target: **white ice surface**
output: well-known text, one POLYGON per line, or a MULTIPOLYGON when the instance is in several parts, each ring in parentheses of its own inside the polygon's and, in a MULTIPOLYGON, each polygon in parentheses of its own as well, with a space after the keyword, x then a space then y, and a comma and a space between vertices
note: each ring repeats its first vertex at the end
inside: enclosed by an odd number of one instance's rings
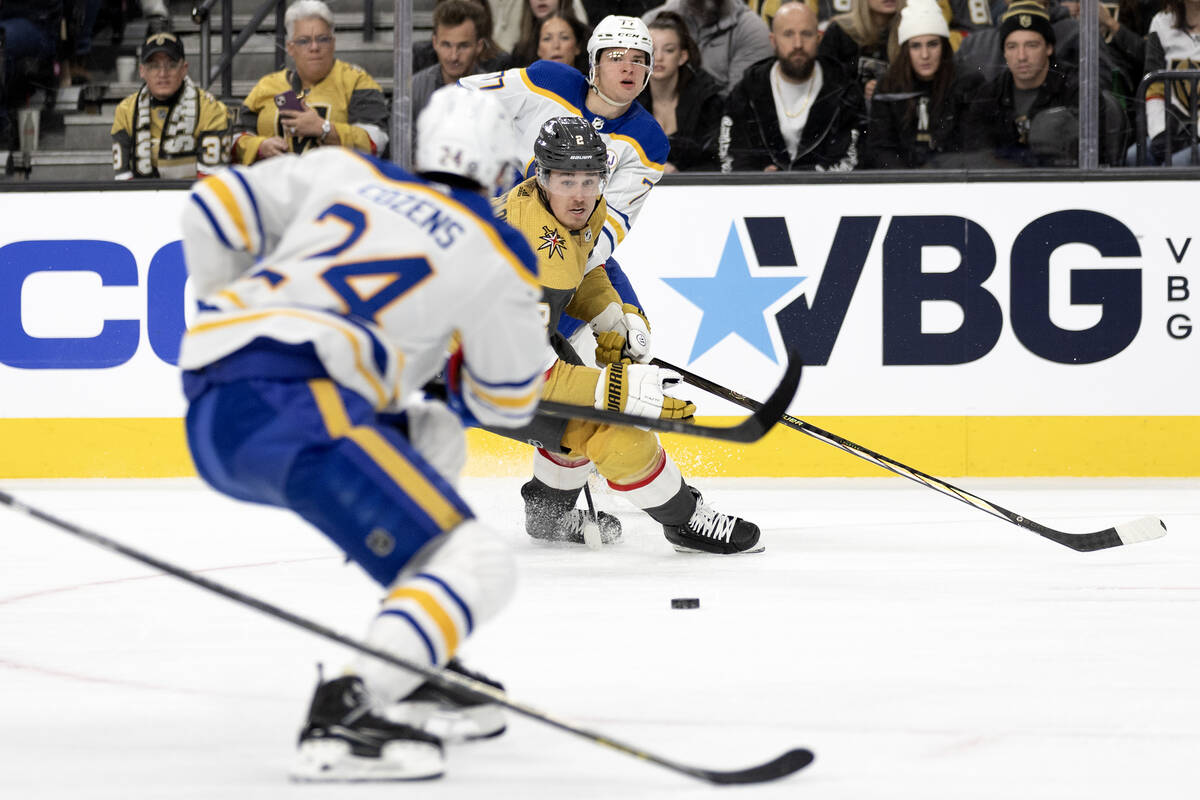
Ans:
MULTIPOLYGON (((725 558, 675 554, 651 521, 600 495, 598 505, 623 512, 625 542, 602 550, 534 546, 522 532, 517 480, 470 480, 463 490, 478 513, 512 538, 522 571, 518 599, 462 650, 466 663, 504 680, 513 698, 670 758, 712 768, 741 768, 802 745, 818 753, 813 766, 781 782, 746 788, 712 788, 519 717, 500 739, 451 749, 444 780, 408 785, 304 786, 287 783, 285 773, 315 679, 315 662, 336 671, 349 657, 343 649, 0 507, 0 799, 109 798, 423 798, 654 798, 729 797, 831 799, 1200 798, 1200 480, 957 481, 990 500, 1054 527, 1086 532, 1153 513, 1171 529, 1165 539, 1094 553, 1078 553, 903 480, 699 480, 714 506, 750 517, 764 528, 765 554, 725 558), (699 597, 698 611, 670 610, 671 597, 699 597)), ((24 501, 352 635, 360 636, 377 599, 376 588, 316 533, 284 512, 233 503, 193 482, 10 483, 4 487, 24 501)))

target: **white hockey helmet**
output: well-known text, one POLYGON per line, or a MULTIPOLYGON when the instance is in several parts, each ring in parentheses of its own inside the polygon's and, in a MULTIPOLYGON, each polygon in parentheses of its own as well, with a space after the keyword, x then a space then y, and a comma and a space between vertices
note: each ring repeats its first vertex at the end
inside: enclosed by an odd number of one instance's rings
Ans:
POLYGON ((587 50, 589 62, 589 80, 594 82, 594 78, 598 55, 601 50, 614 48, 639 50, 647 54, 649 68, 646 79, 653 70, 653 40, 645 23, 639 17, 610 15, 601 20, 595 27, 587 44, 587 50))
POLYGON ((417 119, 417 139, 414 165, 416 172, 455 175, 477 183, 487 193, 508 191, 520 169, 516 137, 511 116, 506 113, 500 102, 485 91, 468 89, 458 85, 449 85, 435 91, 417 119))

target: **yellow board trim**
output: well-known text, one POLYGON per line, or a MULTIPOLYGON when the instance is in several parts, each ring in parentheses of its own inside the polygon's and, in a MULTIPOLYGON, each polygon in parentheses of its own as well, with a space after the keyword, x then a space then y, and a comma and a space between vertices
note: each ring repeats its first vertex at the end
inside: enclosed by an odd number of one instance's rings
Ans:
POLYGON ((462 522, 463 516, 413 464, 377 431, 371 428, 352 425, 334 383, 327 379, 315 379, 308 383, 329 435, 336 438, 347 438, 359 446, 400 488, 404 490, 443 531, 451 530, 462 522))
POLYGON ((459 643, 458 631, 451 617, 428 591, 409 586, 402 586, 388 594, 387 601, 410 599, 416 602, 434 622, 441 632, 447 648, 446 658, 452 657, 456 651, 459 643))
MULTIPOLYGON (((918 469, 942 478, 1052 476, 1091 477, 1200 477, 1200 448, 1180 444, 1200 441, 1200 416, 1023 417, 813 417, 805 421, 918 469)), ((187 451, 182 420, 176 418, 18 419, 0 419, 0 479, 187 477, 196 474, 187 451)), ((761 441, 746 447, 673 434, 662 437, 665 446, 687 477, 881 477, 891 473, 798 432, 778 426, 761 441)), ((478 430, 469 430, 467 475, 526 477, 531 465, 531 447, 478 430)), ((733 423, 731 418, 706 418, 709 424, 733 423)))

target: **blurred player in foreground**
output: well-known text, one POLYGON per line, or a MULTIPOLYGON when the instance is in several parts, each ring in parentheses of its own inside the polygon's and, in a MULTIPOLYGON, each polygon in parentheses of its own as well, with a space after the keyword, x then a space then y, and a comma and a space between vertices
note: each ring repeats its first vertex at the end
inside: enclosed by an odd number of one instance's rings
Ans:
MULTIPOLYGON (((610 324, 626 313, 604 267, 589 264, 588 256, 608 214, 603 192, 608 175, 606 145, 590 124, 578 116, 550 118, 542 127, 535 144, 536 174, 494 202, 498 217, 524 233, 536 251, 551 344, 547 359, 550 366, 542 396, 549 400, 651 417, 688 419, 696 412, 694 404, 665 395, 663 390, 679 382, 679 374, 621 357, 629 332, 610 324), (564 312, 581 319, 610 321, 596 326, 598 351, 612 350, 603 369, 585 366, 557 327, 564 312)), ((760 531, 753 523, 714 510, 684 479, 653 433, 628 427, 573 420, 540 418, 524 428, 499 432, 535 444, 542 457, 535 461, 533 478, 522 487, 528 534, 536 539, 583 542, 584 512, 574 506, 594 464, 613 491, 663 525, 665 537, 680 551, 730 554, 757 550, 760 531)), ((603 513, 599 520, 602 541, 611 542, 621 534, 616 518, 603 513)))
MULTIPOLYGON (((183 219, 185 260, 202 309, 182 344, 188 442, 199 473, 213 488, 238 499, 292 509, 323 532, 387 591, 365 637, 369 644, 415 662, 462 670, 452 658, 464 639, 508 602, 514 586, 514 564, 506 545, 474 516, 454 487, 466 455, 461 421, 503 427, 529 424, 540 395, 546 334, 537 306, 541 291, 531 250, 518 233, 493 218, 486 196, 505 188, 516 151, 509 122, 492 97, 451 86, 436 93, 418 121, 417 175, 349 149, 322 148, 220 173, 195 186, 183 219), (450 408, 417 392, 446 367, 450 408), (445 355, 456 330, 463 346, 447 366, 445 355)), ((354 660, 340 678, 318 684, 300 740, 294 777, 309 780, 386 780, 436 777, 443 773, 442 742, 419 727, 437 691, 419 677, 365 656, 354 660)), ((502 722, 476 736, 499 734, 502 722)))

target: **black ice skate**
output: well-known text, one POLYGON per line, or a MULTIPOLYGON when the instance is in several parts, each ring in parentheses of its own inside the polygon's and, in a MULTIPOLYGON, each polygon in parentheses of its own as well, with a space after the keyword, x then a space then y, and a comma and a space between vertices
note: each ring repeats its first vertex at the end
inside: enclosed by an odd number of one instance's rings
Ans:
POLYGON ((292 780, 317 782, 414 780, 440 777, 445 769, 441 742, 436 737, 408 725, 395 723, 372 712, 361 677, 347 676, 318 685, 311 704, 307 723, 300 734, 298 753, 292 772, 292 780))
MULTIPOLYGON (((389 720, 415 727, 446 742, 462 742, 497 737, 506 731, 506 723, 503 708, 486 700, 445 689, 431 682, 425 682, 401 701, 387 709, 386 715, 389 720)), ((455 657, 443 669, 464 676, 504 691, 502 683, 484 675, 468 670, 455 657)))
POLYGON ((723 554, 754 553, 761 552, 766 548, 758 545, 760 530, 757 526, 740 518, 720 513, 706 503, 698 490, 688 487, 696 502, 695 509, 687 523, 681 526, 664 525, 664 535, 678 552, 692 553, 697 552, 723 554))
MULTIPOLYGON (((535 478, 524 485, 520 491, 525 502, 527 533, 533 538, 541 541, 585 544, 583 526, 588 518, 587 512, 573 507, 581 490, 559 490, 550 488, 535 478)), ((612 544, 621 538, 622 529, 619 519, 608 513, 601 511, 596 514, 602 545, 612 544)))

